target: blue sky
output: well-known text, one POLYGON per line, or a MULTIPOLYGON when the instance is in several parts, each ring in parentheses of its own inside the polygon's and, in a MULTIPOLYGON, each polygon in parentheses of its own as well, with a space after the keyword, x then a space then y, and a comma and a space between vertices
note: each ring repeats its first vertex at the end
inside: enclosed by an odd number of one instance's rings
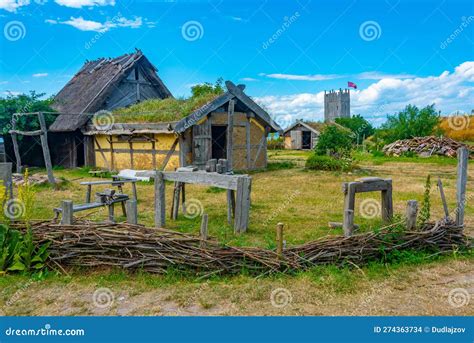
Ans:
POLYGON ((341 1, 288 1, 212 0, 206 1, 98 0, 0 0, 0 16, 3 34, 0 40, 0 96, 33 90, 51 95, 59 91, 87 59, 117 56, 140 48, 159 70, 159 74, 175 96, 187 96, 193 84, 208 81, 213 82, 219 77, 247 85, 247 92, 266 108, 283 126, 296 118, 318 120, 322 119, 324 90, 345 88, 348 81, 356 82, 358 89, 351 92, 352 114, 359 113, 379 125, 388 113, 393 113, 410 103, 423 106, 433 103, 446 115, 455 111, 470 112, 474 107, 474 2, 465 0, 441 1, 414 0, 341 1))

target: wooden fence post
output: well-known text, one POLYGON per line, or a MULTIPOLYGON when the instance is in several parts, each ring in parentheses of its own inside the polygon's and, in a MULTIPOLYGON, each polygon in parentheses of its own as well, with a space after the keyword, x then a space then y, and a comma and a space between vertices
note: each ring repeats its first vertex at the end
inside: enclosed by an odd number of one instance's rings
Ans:
POLYGON ((62 214, 61 224, 64 225, 72 225, 73 223, 73 201, 69 200, 65 200, 61 202, 62 214))
POLYGON ((343 224, 344 237, 348 237, 352 236, 354 225, 354 210, 348 209, 346 209, 344 213, 343 224))
POLYGON ((449 211, 445 195, 443 186, 440 177, 438 177, 438 179, 437 183, 441 198, 443 207, 445 214, 445 218, 448 218, 449 216, 449 211))
POLYGON ((205 242, 208 238, 208 214, 206 213, 205 212, 202 216, 202 218, 200 230, 200 235, 201 241, 200 245, 202 248, 205 244, 205 242))
POLYGON ((283 231, 284 225, 283 223, 279 223, 277 224, 276 233, 276 245, 277 243, 276 252, 279 260, 280 259, 281 261, 283 254, 283 231))
POLYGON ((159 171, 155 171, 155 176, 154 180, 155 184, 155 227, 160 228, 165 227, 166 215, 165 191, 165 182, 163 178, 163 173, 159 171))
POLYGON ((49 146, 48 147, 47 131, 48 131, 44 117, 43 113, 39 111, 38 116, 38 118, 42 132, 40 136, 44 159, 47 172, 48 180, 50 184, 55 184, 55 179, 53 173, 51 160, 49 146))
POLYGON ((456 220, 456 225, 460 226, 464 226, 464 214, 466 198, 467 175, 468 165, 469 152, 466 147, 462 147, 457 150, 458 161, 457 166, 457 197, 456 220))
POLYGON ((250 200, 251 186, 251 178, 249 177, 243 176, 238 178, 237 182, 236 201, 236 205, 234 223, 234 229, 235 233, 242 233, 246 231, 248 227, 249 221, 250 200))
POLYGON ((407 202, 406 215, 406 226, 407 230, 412 230, 416 228, 416 223, 418 211, 418 202, 415 200, 410 200, 407 202))
POLYGON ((137 223, 138 225, 137 210, 137 201, 134 199, 129 199, 131 200, 126 201, 126 209, 127 219, 127 223, 136 225, 137 223))

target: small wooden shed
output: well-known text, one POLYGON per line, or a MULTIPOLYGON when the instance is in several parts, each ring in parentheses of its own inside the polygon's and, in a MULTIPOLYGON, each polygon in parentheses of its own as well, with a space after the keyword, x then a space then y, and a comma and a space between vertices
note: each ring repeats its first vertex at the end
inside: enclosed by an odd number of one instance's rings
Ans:
POLYGON ((162 169, 172 170, 177 167, 192 165, 204 170, 209 159, 227 159, 231 168, 238 170, 251 170, 267 167, 267 137, 270 132, 282 132, 282 130, 263 109, 244 93, 244 85, 235 85, 227 80, 226 85, 227 91, 184 117, 180 121, 146 123, 137 121, 124 123, 116 122, 108 128, 99 128, 90 123, 83 129, 83 134, 91 138, 94 143, 93 154, 96 166, 112 170, 123 169, 162 169))
POLYGON ((87 61, 83 66, 55 97, 53 107, 60 114, 49 128, 49 135, 53 164, 71 168, 83 165, 93 165, 87 152, 93 150, 92 142, 87 136, 83 136, 81 129, 90 119, 89 113, 94 113, 101 110, 111 110, 131 105, 147 99, 156 98, 163 99, 173 96, 157 74, 157 69, 144 55, 139 49, 135 52, 114 58, 102 58, 92 61, 87 61))
POLYGON ((285 149, 304 150, 309 150, 314 148, 317 143, 319 135, 325 127, 325 123, 313 122, 307 122, 298 120, 284 131, 284 141, 285 149))

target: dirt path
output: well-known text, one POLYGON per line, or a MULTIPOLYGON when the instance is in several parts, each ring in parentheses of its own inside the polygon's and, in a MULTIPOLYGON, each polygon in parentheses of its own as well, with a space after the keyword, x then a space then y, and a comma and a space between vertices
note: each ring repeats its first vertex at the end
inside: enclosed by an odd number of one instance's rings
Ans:
POLYGON ((152 281, 136 280, 133 276, 117 281, 103 281, 91 278, 77 281, 80 276, 74 276, 74 282, 59 280, 30 283, 26 281, 17 283, 15 289, 7 288, 2 291, 3 302, 1 309, 6 315, 160 315, 168 316, 219 315, 474 315, 474 260, 465 260, 453 260, 422 266, 403 267, 387 271, 387 276, 372 278, 362 271, 353 273, 349 280, 339 280, 330 275, 312 277, 306 273, 302 276, 285 278, 281 280, 259 279, 244 277, 233 278, 231 282, 222 281, 195 283, 184 283, 154 286, 152 281))

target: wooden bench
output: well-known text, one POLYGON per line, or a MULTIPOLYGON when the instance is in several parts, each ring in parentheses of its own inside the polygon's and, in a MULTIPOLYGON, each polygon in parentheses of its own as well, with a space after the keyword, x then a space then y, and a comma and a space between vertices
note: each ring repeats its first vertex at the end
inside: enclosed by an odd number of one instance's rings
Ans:
MULTIPOLYGON (((115 222, 114 215, 114 205, 117 203, 121 203, 124 216, 127 215, 125 207, 125 202, 129 200, 129 196, 125 194, 115 194, 115 190, 107 190, 103 192, 96 193, 96 201, 83 204, 75 205, 71 204, 67 214, 68 218, 67 219, 63 213, 63 219, 60 223, 67 224, 72 224, 72 218, 73 213, 102 207, 108 207, 108 220, 111 222, 115 222)), ((60 214, 64 212, 63 206, 58 208, 54 208, 53 210, 55 214, 54 221, 58 220, 60 214)))

